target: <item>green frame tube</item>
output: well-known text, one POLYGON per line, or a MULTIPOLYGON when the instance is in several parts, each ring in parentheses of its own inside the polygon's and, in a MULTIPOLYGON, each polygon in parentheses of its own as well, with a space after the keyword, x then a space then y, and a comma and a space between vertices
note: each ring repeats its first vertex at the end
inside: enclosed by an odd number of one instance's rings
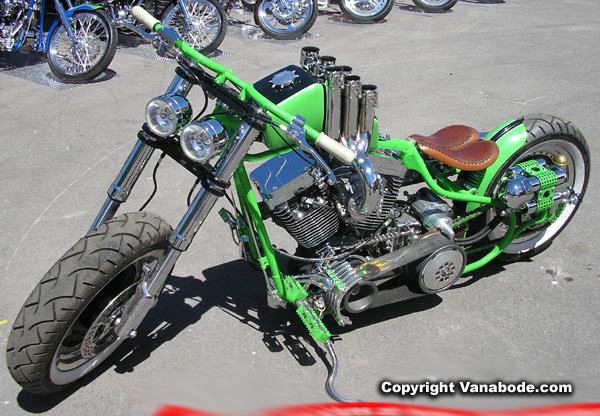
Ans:
POLYGON ((258 205, 257 201, 250 183, 246 169, 242 162, 234 173, 233 177, 242 214, 248 217, 246 219, 249 227, 254 227, 258 242, 249 238, 250 249, 252 254, 257 256, 256 259, 263 270, 269 269, 277 294, 286 301, 292 303, 297 300, 295 296, 289 293, 284 282, 284 277, 278 263, 263 220, 258 205))

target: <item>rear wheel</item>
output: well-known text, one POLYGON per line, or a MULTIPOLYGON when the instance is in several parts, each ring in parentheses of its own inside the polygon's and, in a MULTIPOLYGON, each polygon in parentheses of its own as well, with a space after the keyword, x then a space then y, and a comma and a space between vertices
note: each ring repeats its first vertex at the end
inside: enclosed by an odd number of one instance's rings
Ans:
POLYGON ((135 308, 134 298, 142 280, 161 260, 168 245, 171 227, 159 217, 141 211, 116 217, 81 239, 49 270, 26 301, 15 322, 8 340, 6 360, 11 375, 24 389, 36 394, 47 394, 64 388, 87 374, 105 360, 127 338, 117 336, 123 316, 135 308))
POLYGON ((443 12, 448 10, 452 8, 456 4, 458 0, 413 0, 414 4, 419 7, 428 12, 443 12))
POLYGON ((102 73, 110 64, 115 54, 118 41, 118 35, 116 30, 104 13, 96 10, 75 11, 70 21, 75 37, 74 43, 70 40, 65 27, 61 24, 51 33, 47 54, 48 63, 51 70, 56 77, 63 81, 73 83, 81 83, 92 80, 102 73))
MULTIPOLYGON (((525 116, 523 122, 527 132, 527 139, 525 145, 515 153, 503 167, 496 174, 486 192, 486 196, 497 197, 498 189, 507 169, 517 164, 530 160, 544 159, 550 166, 555 156, 562 155, 566 157, 568 163, 565 169, 568 179, 568 184, 582 199, 586 190, 590 173, 590 154, 588 146, 581 132, 571 123, 549 115, 534 114, 525 116)), ((505 249, 499 259, 506 261, 514 261, 532 256, 546 249, 571 220, 575 214, 580 204, 557 204, 551 209, 559 214, 550 220, 527 229, 505 249)), ((489 239, 495 240, 504 236, 508 227, 506 222, 502 222, 490 232, 489 239)), ((498 213, 491 209, 485 222, 490 223, 498 213)), ((529 219, 529 215, 523 214, 517 218, 517 224, 525 222, 529 219)))
POLYGON ((205 55, 212 53, 218 48, 225 38, 227 29, 227 22, 225 12, 223 8, 219 2, 215 0, 185 0, 184 3, 191 18, 190 20, 186 20, 186 15, 182 10, 179 2, 172 3, 165 11, 162 20, 164 26, 173 28, 185 42, 197 51, 205 55))

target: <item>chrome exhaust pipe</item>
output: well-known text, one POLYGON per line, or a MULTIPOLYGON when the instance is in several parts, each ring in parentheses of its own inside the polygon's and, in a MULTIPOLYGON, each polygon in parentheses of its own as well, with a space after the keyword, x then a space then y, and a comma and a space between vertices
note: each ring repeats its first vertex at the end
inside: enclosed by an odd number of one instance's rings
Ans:
POLYGON ((319 57, 320 49, 317 47, 309 46, 301 48, 300 66, 303 70, 316 77, 319 71, 319 57))
POLYGON ((327 79, 327 70, 329 67, 336 66, 336 58, 332 56, 321 56, 319 57, 318 66, 318 73, 316 77, 317 78, 322 81, 326 81, 327 79))
POLYGON ((344 75, 351 75, 352 73, 352 67, 351 67, 347 65, 340 65, 341 68, 344 75))
POLYGON ((358 137, 358 116, 361 91, 361 78, 356 75, 344 75, 344 87, 343 92, 344 106, 342 121, 342 140, 345 145, 348 145, 350 141, 355 141, 358 137))
POLYGON ((360 101, 359 124, 359 132, 361 139, 361 141, 366 140, 369 146, 370 144, 374 129, 375 109, 378 105, 378 95, 377 86, 370 84, 362 84, 362 92, 360 101))
POLYGON ((328 136, 338 140, 341 138, 341 117, 343 112, 342 101, 343 88, 344 84, 343 68, 339 66, 328 66, 326 69, 326 77, 327 87, 326 91, 327 97, 327 107, 325 125, 325 132, 328 136))

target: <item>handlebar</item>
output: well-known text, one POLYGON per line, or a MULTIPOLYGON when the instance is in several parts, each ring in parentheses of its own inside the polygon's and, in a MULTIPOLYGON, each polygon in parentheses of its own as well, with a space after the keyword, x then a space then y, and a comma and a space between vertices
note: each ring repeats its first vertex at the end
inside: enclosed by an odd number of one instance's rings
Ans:
MULTIPOLYGON (((261 107, 281 120, 288 125, 292 123, 294 116, 284 111, 257 91, 252 84, 245 83, 236 77, 231 70, 216 63, 194 49, 179 38, 173 39, 175 48, 176 48, 197 63, 216 73, 215 82, 221 85, 228 81, 240 89, 242 96, 249 97, 261 107)), ((310 141, 329 153, 345 164, 352 164, 356 156, 352 150, 325 134, 305 125, 306 135, 310 141)), ((153 31, 159 31, 163 28, 161 22, 140 6, 134 6, 132 9, 132 14, 135 18, 153 31)))

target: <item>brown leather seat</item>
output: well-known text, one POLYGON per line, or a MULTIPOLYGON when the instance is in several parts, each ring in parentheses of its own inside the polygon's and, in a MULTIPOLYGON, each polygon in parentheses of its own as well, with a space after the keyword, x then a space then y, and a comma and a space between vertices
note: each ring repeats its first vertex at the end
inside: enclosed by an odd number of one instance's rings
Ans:
POLYGON ((430 136, 425 136, 414 134, 409 137, 415 140, 419 149, 425 154, 453 168, 468 171, 477 171, 485 169, 493 164, 496 160, 499 154, 499 149, 495 142, 488 140, 480 140, 479 133, 474 129, 470 127, 461 125, 453 125, 440 130, 430 136))

